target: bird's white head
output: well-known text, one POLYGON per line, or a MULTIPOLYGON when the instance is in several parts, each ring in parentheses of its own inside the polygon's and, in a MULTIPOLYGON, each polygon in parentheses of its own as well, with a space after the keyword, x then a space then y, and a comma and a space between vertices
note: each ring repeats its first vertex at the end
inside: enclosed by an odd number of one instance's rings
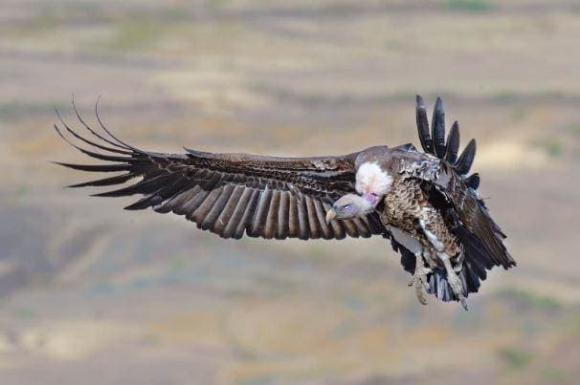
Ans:
POLYGON ((393 180, 392 176, 377 163, 379 162, 365 162, 359 166, 356 175, 356 183, 355 187, 357 192, 362 195, 367 194, 371 194, 380 197, 386 194, 389 190, 392 184, 393 180))

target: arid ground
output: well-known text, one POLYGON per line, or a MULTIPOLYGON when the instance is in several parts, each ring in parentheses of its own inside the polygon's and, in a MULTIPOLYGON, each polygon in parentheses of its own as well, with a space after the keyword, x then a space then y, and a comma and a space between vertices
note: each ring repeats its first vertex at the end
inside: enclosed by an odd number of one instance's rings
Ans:
POLYGON ((454 0, 298 1, 221 0, 217 1, 1 0, 0 7, 0 381, 1 385, 128 384, 270 385, 503 384, 577 384, 580 373, 580 203, 580 7, 576 1, 520 0, 454 0), (88 197, 99 189, 79 191, 62 187, 91 177, 58 167, 49 161, 80 161, 83 157, 60 140, 52 129, 56 107, 70 124, 80 128, 70 105, 73 96, 86 120, 94 124, 94 104, 100 96, 101 118, 122 138, 148 150, 179 152, 183 146, 209 151, 230 151, 280 155, 342 154, 376 144, 417 143, 413 111, 417 92, 431 104, 438 94, 444 97, 448 120, 460 121, 463 143, 476 136, 479 150, 474 168, 482 174, 481 194, 509 237, 507 243, 519 266, 511 271, 494 270, 477 295, 469 298, 470 311, 433 301, 421 307, 391 247, 384 239, 331 241, 226 241, 197 229, 181 217, 121 210, 130 201, 88 197))

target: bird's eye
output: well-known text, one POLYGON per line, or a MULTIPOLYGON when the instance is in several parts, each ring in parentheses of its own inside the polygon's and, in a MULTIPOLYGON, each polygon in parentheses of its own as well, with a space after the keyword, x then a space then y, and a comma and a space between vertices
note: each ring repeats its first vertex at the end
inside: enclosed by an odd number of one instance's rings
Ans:
POLYGON ((349 212, 352 210, 352 207, 349 203, 347 206, 346 204, 343 208, 344 211, 349 212))

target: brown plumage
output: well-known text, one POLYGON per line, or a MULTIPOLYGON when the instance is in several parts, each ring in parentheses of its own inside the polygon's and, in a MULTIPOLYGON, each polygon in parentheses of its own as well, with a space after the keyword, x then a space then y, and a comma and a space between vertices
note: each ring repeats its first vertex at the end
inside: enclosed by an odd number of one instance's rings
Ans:
POLYGON ((267 239, 337 239, 378 235, 391 239, 393 248, 402 253, 401 262, 406 270, 417 275, 417 263, 425 263, 431 270, 423 278, 430 283, 428 291, 444 301, 461 300, 471 292, 477 291, 489 268, 498 265, 507 268, 516 265, 501 241, 505 236, 489 215, 485 206, 476 191, 480 180, 477 174, 466 177, 475 156, 475 141, 471 142, 459 156, 459 126, 454 124, 446 140, 443 105, 439 98, 436 104, 431 132, 422 99, 417 97, 417 126, 424 153, 419 152, 411 145, 393 147, 379 146, 340 156, 288 158, 226 153, 218 154, 187 149, 184 154, 164 154, 138 149, 116 138, 102 123, 97 113, 100 131, 88 126, 75 109, 79 121, 90 137, 84 136, 72 129, 61 119, 62 127, 54 126, 61 137, 86 155, 107 162, 98 165, 59 164, 79 171, 117 173, 113 176, 74 185, 70 187, 105 187, 137 182, 95 195, 106 197, 137 195, 142 197, 125 209, 132 210, 151 208, 156 212, 181 214, 201 228, 225 238, 259 237, 267 239), (338 199, 348 195, 371 200, 373 209, 342 216, 340 220, 327 220, 338 199), (453 273, 440 267, 447 256, 462 281, 459 291, 449 286, 453 273), (422 245, 421 251, 415 250, 410 240, 422 245))
MULTIPOLYGON (((432 206, 427 195, 416 179, 405 175, 399 175, 394 181, 390 192, 383 197, 383 207, 380 211, 380 217, 383 224, 396 227, 416 238, 425 248, 431 248, 432 246, 430 242, 422 230, 420 225, 420 221, 424 222, 428 231, 438 235, 444 247, 443 250, 450 256, 457 256, 460 252, 459 241, 449 230, 440 212, 432 206)), ((434 267, 439 263, 433 258, 429 258, 428 264, 434 267)))

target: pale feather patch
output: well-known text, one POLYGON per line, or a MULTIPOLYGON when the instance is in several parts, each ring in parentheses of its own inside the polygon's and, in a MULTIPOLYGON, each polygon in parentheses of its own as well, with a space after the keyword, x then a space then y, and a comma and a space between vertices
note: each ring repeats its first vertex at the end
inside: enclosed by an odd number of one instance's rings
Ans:
POLYGON ((443 244, 434 233, 427 229, 426 225, 424 221, 425 220, 420 219, 419 222, 424 233, 429 241, 434 247, 437 251, 441 251, 445 248, 443 244))
POLYGON ((423 256, 423 248, 420 242, 414 237, 410 234, 396 227, 388 225, 387 227, 393 238, 416 256, 423 256))
POLYGON ((375 162, 365 162, 358 168, 356 176, 356 189, 359 194, 371 193, 380 196, 385 195, 389 190, 393 180, 391 176, 386 172, 375 162))

